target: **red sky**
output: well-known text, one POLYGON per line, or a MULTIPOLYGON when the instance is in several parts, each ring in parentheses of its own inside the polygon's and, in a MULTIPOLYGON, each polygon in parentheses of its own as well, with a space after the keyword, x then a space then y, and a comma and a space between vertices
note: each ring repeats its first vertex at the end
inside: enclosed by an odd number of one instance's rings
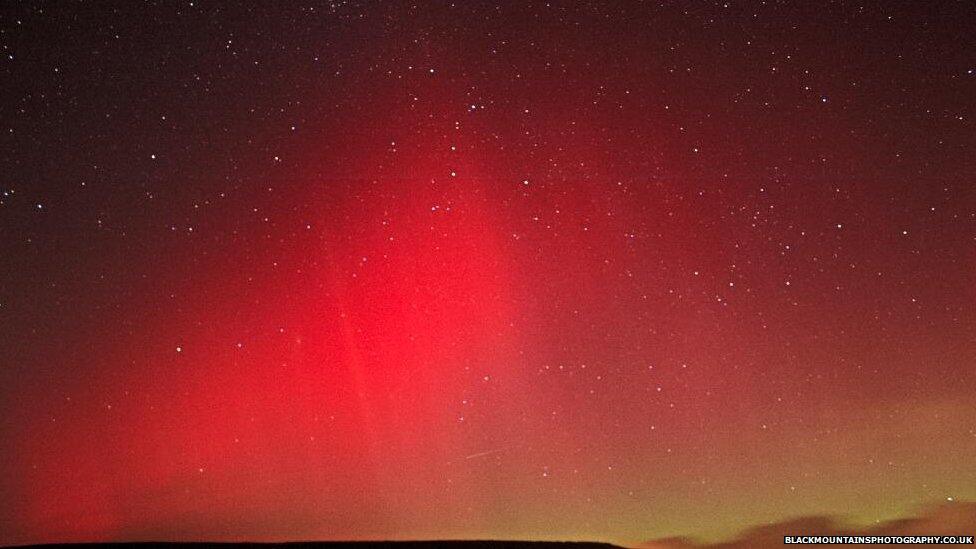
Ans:
POLYGON ((480 538, 585 539, 626 543, 672 535, 719 539, 754 525, 810 515, 844 515, 861 524, 890 519, 935 502, 974 500, 976 322, 973 61, 961 37, 971 36, 973 10, 960 4, 841 6, 745 3, 658 6, 618 3, 241 6, 193 2, 155 6, 5 6, 0 12, 0 134, 0 438, 0 544, 71 541, 480 538))

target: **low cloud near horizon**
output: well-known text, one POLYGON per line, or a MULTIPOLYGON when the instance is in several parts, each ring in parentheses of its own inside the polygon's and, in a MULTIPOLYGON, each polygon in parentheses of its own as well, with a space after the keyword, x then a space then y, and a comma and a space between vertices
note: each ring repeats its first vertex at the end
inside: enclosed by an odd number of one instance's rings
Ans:
MULTIPOLYGON (((853 526, 836 517, 826 516, 807 516, 749 528, 731 540, 714 543, 700 543, 684 538, 668 538, 649 541, 637 546, 643 549, 710 549, 783 548, 784 535, 867 535, 890 536, 919 535, 976 535, 976 502, 947 502, 943 504, 923 509, 917 516, 898 519, 869 526, 853 526)), ((873 545, 873 547, 885 547, 888 545, 873 545)))

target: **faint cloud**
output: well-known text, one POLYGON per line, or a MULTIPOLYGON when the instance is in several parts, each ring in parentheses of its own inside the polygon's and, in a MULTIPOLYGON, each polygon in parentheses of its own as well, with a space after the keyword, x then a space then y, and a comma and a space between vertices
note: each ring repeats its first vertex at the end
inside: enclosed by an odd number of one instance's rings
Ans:
MULTIPOLYGON (((857 535, 880 536, 925 535, 973 535, 976 531, 976 502, 947 502, 923 510, 916 516, 889 521, 872 526, 851 526, 834 517, 824 516, 808 516, 750 528, 731 540, 717 543, 698 543, 685 538, 665 538, 646 542, 637 546, 644 549, 745 549, 782 548, 785 535, 857 535)), ((873 545, 873 547, 887 547, 887 545, 873 545)))

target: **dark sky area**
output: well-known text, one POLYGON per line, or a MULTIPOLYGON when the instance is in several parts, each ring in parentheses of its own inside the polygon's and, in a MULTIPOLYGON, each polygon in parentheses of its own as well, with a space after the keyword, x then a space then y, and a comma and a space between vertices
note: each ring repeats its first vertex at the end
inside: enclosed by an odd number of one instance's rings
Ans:
POLYGON ((751 526, 807 515, 840 514, 861 525, 887 520, 926 505, 976 499, 976 8, 973 2, 221 2, 3 2, 0 11, 0 544, 59 541, 503 538, 633 541, 680 535, 719 540, 751 526))

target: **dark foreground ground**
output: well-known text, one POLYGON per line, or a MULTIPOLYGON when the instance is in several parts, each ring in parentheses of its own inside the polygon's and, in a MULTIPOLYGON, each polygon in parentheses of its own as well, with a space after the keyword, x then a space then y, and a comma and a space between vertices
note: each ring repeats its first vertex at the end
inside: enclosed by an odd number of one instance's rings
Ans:
MULTIPOLYGON (((931 535, 976 536, 976 501, 947 501, 919 510, 915 515, 865 526, 852 525, 837 517, 825 516, 806 516, 750 527, 729 540, 710 543, 702 543, 679 537, 650 540, 630 545, 644 549, 778 549, 784 547, 783 539, 785 535, 832 536, 927 536, 931 535)), ((465 540, 459 541, 346 542, 240 543, 162 543, 158 542, 128 543, 55 544, 18 546, 18 549, 419 549, 430 547, 440 549, 622 549, 617 545, 591 542, 539 542, 517 541, 465 540)), ((897 547, 893 545, 871 545, 871 547, 897 547)), ((975 547, 968 544, 955 547, 975 547)), ((837 547, 850 545, 832 545, 837 547)))
POLYGON ((431 547, 437 549, 619 549, 618 546, 605 543, 581 542, 539 542, 517 541, 463 540, 438 540, 440 541, 358 542, 300 542, 278 543, 173 543, 162 542, 116 543, 53 544, 18 546, 18 549, 418 549, 431 547))

